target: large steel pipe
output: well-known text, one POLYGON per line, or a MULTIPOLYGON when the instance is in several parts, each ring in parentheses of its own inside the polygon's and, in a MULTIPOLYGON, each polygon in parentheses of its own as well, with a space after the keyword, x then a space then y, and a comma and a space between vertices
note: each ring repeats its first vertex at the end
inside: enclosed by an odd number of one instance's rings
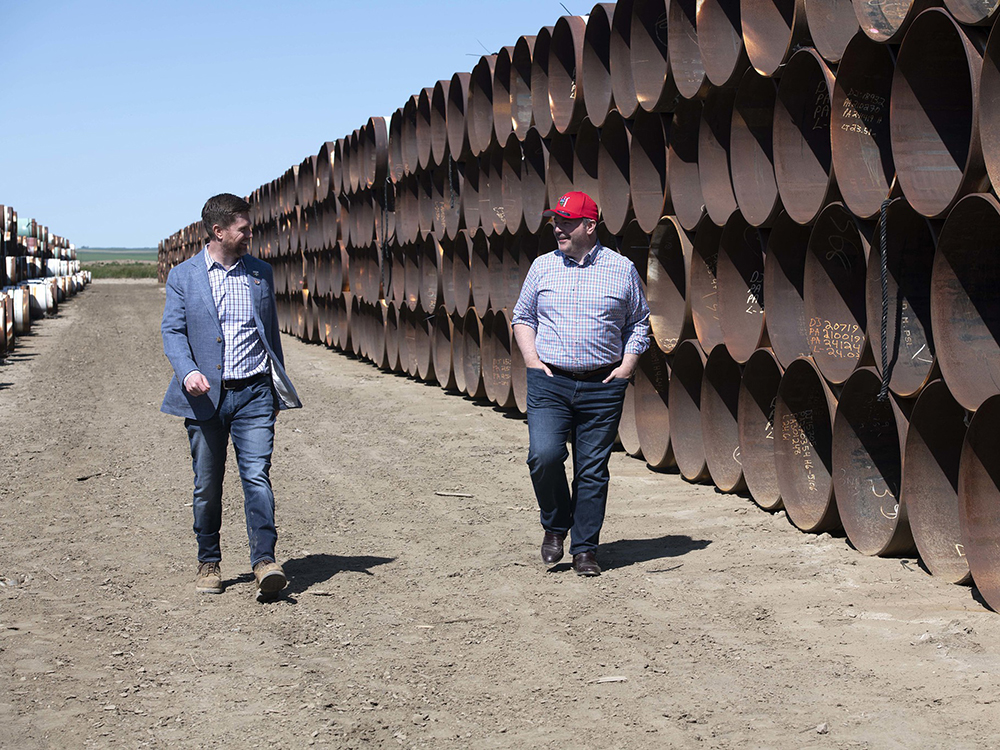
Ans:
POLYGON ((526 367, 520 349, 514 340, 510 348, 511 358, 511 389, 513 394, 514 406, 520 414, 526 414, 527 406, 527 382, 526 367))
POLYGON ((740 3, 732 0, 702 0, 697 7, 697 22, 698 42, 702 61, 708 81, 715 86, 725 86, 739 81, 749 64, 743 39, 740 12, 740 3))
POLYGON ((615 3, 596 3, 587 18, 583 44, 582 65, 582 84, 586 89, 583 97, 586 109, 586 114, 596 126, 602 127, 606 116, 613 108, 613 96, 610 59, 611 31, 615 9, 615 3))
POLYGON ((481 194, 488 189, 488 185, 482 184, 482 171, 479 157, 469 157, 464 162, 464 172, 462 173, 461 192, 462 220, 467 230, 474 233, 483 224, 491 223, 491 221, 484 222, 480 213, 481 194))
POLYGON ((667 151, 670 138, 671 116, 658 113, 647 113, 640 108, 632 121, 628 167, 630 195, 635 217, 644 231, 652 232, 663 215, 671 213, 667 176, 667 151))
POLYGON ((647 275, 647 267, 651 236, 641 229, 637 222, 632 220, 622 232, 618 246, 619 252, 634 264, 641 279, 646 281, 647 275))
POLYGON ((983 191, 989 184, 980 141, 978 111, 981 67, 986 38, 981 31, 961 26, 944 10, 931 8, 918 16, 911 25, 899 50, 891 91, 891 142, 899 184, 911 205, 927 217, 942 217, 965 194, 983 191))
POLYGON ((733 193, 742 215, 752 226, 769 226, 782 208, 774 171, 773 127, 775 103, 777 94, 777 81, 763 76, 749 68, 739 82, 733 104, 729 152, 733 193))
POLYGON ((740 364, 745 364, 758 347, 767 345, 765 322, 764 277, 764 252, 767 245, 768 231, 751 227, 737 211, 730 217, 721 234, 717 264, 718 313, 724 342, 730 354, 740 364))
POLYGON ((316 201, 320 203, 326 201, 330 194, 330 190, 332 179, 333 164, 335 156, 335 142, 325 142, 321 147, 317 155, 315 171, 316 183, 316 201))
POLYGON ((489 239, 485 232, 481 229, 473 235, 470 259, 470 281, 472 292, 472 305, 476 310, 486 311, 489 307, 490 277, 489 262, 490 258, 489 239))
POLYGON ((464 160, 472 155, 467 124, 467 111, 471 73, 459 72, 452 75, 448 90, 446 123, 448 142, 448 149, 453 158, 459 160, 464 160))
POLYGON ((786 212, 795 220, 804 224, 812 222, 825 205, 837 196, 831 152, 830 106, 835 80, 834 74, 814 49, 807 48, 795 53, 783 70, 777 92, 775 107, 773 140, 776 183, 786 212))
POLYGON ((443 306, 437 309, 433 321, 432 357, 435 372, 438 376, 439 385, 445 390, 457 390, 456 382, 453 364, 453 340, 454 324, 451 317, 443 306))
POLYGON ((489 295, 489 305, 494 310, 499 310, 507 306, 508 302, 507 295, 507 288, 506 267, 511 266, 511 259, 516 267, 516 260, 508 257, 509 248, 507 246, 510 239, 499 233, 489 236, 489 259, 488 263, 489 295))
POLYGON ((436 374, 434 368, 432 354, 433 331, 432 327, 433 315, 429 316, 422 308, 418 308, 412 315, 412 325, 414 333, 414 341, 413 354, 415 361, 415 376, 421 380, 429 383, 436 382, 436 374))
POLYGON ((884 400, 879 398, 881 381, 874 368, 861 368, 849 378, 840 394, 834 425, 832 452, 834 490, 842 523, 850 541, 861 554, 886 556, 913 552, 914 548, 906 507, 901 497, 902 450, 906 437, 911 402, 903 402, 893 395, 884 400))
POLYGON ((548 88, 551 117, 556 130, 561 133, 574 133, 586 115, 583 50, 587 22, 581 16, 563 16, 558 19, 552 32, 548 68, 548 88))
POLYGON ((482 322, 477 311, 474 307, 470 307, 464 319, 463 330, 462 364, 464 369, 465 385, 465 392, 470 398, 481 399, 486 397, 486 392, 483 380, 481 353, 481 346, 483 330, 482 322))
MULTIPOLYGON (((984 54, 979 85, 979 121, 980 137, 987 171, 994 187, 1000 183, 1000 128, 1000 33, 991 33, 984 54)), ((991 0, 991 5, 995 7, 1000 4, 997 0, 991 0)))
POLYGON ((1000 463, 996 446, 1000 443, 1000 397, 994 396, 983 403, 970 422, 961 457, 958 495, 963 546, 973 580, 982 597, 991 608, 1000 612, 1000 463))
POLYGON ((720 242, 723 228, 715 224, 707 215, 699 224, 694 234, 693 252, 691 258, 688 293, 691 298, 691 308, 694 327, 698 340, 705 351, 711 352, 714 347, 724 342, 719 316, 717 277, 717 266, 720 242))
POLYGON ((452 285, 454 292, 454 313, 463 319, 471 303, 471 262, 473 241, 472 236, 467 230, 461 230, 457 235, 454 241, 454 260, 452 268, 452 285))
POLYGON ((492 85, 493 97, 493 126, 496 139, 499 143, 504 144, 513 131, 512 100, 511 94, 514 46, 505 46, 499 51, 494 68, 494 73, 492 85))
POLYGON ((668 401, 670 372, 666 356, 652 341, 648 350, 643 354, 635 373, 633 395, 633 417, 637 445, 628 445, 630 434, 623 435, 623 446, 632 456, 641 453, 649 466, 655 469, 664 469, 676 465, 670 439, 670 413, 668 401))
MULTIPOLYGON (((419 95, 412 95, 404 105, 403 110, 401 144, 405 174, 415 174, 419 168, 419 149, 417 141, 417 112, 419 101, 419 95)), ((357 160, 354 156, 352 151, 349 167, 352 190, 356 190, 355 183, 355 164, 357 160)))
POLYGON ((969 578, 969 565, 963 549, 957 490, 962 447, 967 427, 968 413, 954 400, 943 381, 937 380, 926 387, 912 408, 904 452, 904 467, 900 492, 901 502, 905 505, 913 538, 921 559, 932 574, 954 583, 966 583, 969 578))
POLYGON ((431 160, 437 164, 445 164, 449 155, 448 140, 447 118, 450 87, 450 80, 439 80, 434 86, 431 101, 431 126, 430 130, 431 150, 431 160))
POLYGON ((746 488, 743 472, 738 420, 738 406, 742 375, 740 365, 730 355, 725 346, 715 346, 708 356, 703 375, 701 395, 701 408, 702 430, 707 468, 716 487, 723 492, 737 492, 746 488))
POLYGON ((735 87, 713 87, 704 98, 699 129, 698 162, 701 190, 707 213, 717 225, 724 225, 737 208, 730 171, 731 130, 733 114, 733 107, 736 91, 735 87))
POLYGON ((616 110, 606 116, 600 135, 597 167, 601 215, 608 230, 614 234, 620 234, 633 216, 630 189, 630 173, 629 168, 631 140, 631 122, 622 117, 616 110))
POLYGON ((539 134, 537 130, 531 127, 523 139, 520 185, 522 220, 525 228, 532 233, 539 232, 544 219, 543 212, 549 207, 546 181, 549 161, 549 145, 539 134))
POLYGON ((507 311, 499 309, 490 313, 484 321, 484 331, 487 323, 490 327, 489 343, 482 351, 484 379, 488 376, 490 384, 489 397, 499 408, 508 409, 517 406, 512 385, 512 348, 516 348, 507 311))
POLYGON ((944 4, 953 16, 963 24, 972 25, 990 25, 997 19, 997 12, 1000 7, 1000 0, 944 0, 944 4))
POLYGON ((702 482, 709 479, 706 461, 701 418, 701 387, 706 359, 704 352, 696 340, 689 339, 682 342, 676 347, 671 365, 668 402, 670 419, 669 434, 676 464, 682 476, 690 482, 702 482))
POLYGON ((467 394, 466 386, 464 360, 464 331, 465 315, 451 315, 452 327, 452 366, 456 388, 460 393, 467 394))
POLYGON ((805 8, 805 0, 740 0, 740 9, 744 42, 750 62, 759 73, 766 76, 774 76, 782 72, 781 68, 799 47, 808 41, 808 27, 805 8))
POLYGON ((675 217, 665 216, 654 229, 650 240, 646 279, 646 292, 650 315, 650 323, 652 338, 660 349, 668 354, 673 352, 678 343, 694 334, 691 306, 691 297, 688 291, 691 260, 693 249, 692 239, 677 221, 675 217))
POLYGON ((675 85, 680 95, 688 99, 700 97, 710 88, 705 75, 705 67, 700 51, 697 23, 697 8, 701 4, 699 0, 670 0, 667 23, 668 56, 675 85))
MULTIPOLYGON (((637 417, 636 407, 635 384, 632 382, 627 385, 623 403, 622 415, 619 423, 618 440, 627 454, 633 457, 638 458, 642 456, 637 427, 636 425, 637 417)), ((637 373, 636 379, 639 377, 637 373)))
POLYGON ((831 203, 818 217, 810 236, 806 258, 803 284, 805 313, 808 320, 810 350, 818 368, 832 384, 843 383, 863 361, 867 348, 867 319, 865 293, 867 262, 873 230, 871 224, 858 220, 840 203, 831 203))
POLYGON ((701 102, 696 100, 681 100, 678 104, 671 124, 667 167, 668 191, 674 212, 683 227, 693 231, 705 212, 704 201, 701 191, 698 160, 698 141, 701 119, 701 102))
POLYGON ((847 46, 859 31, 859 23, 851 3, 844 0, 805 0, 805 8, 810 37, 817 51, 828 63, 835 64, 841 61, 847 46))
MULTIPOLYGON (((895 199, 887 209, 886 256, 886 332, 885 343, 890 376, 889 388, 901 397, 914 397, 936 374, 930 303, 931 277, 936 245, 936 228, 924 217, 918 214, 902 199, 895 199)), ((868 337, 878 370, 882 373, 882 318, 883 304, 880 241, 873 245, 874 254, 868 265, 866 291, 866 307, 868 323, 868 337)), ((875 238, 880 237, 881 217, 875 231, 875 238)))
POLYGON ((473 69, 469 85, 469 98, 466 123, 469 133, 469 145, 473 155, 479 155, 488 148, 493 140, 493 80, 497 55, 483 55, 473 69))
POLYGON ((871 218, 878 213, 881 203, 889 194, 895 172, 890 135, 890 97, 895 65, 895 48, 875 42, 859 31, 847 47, 838 68, 832 103, 831 122, 832 161, 838 180, 838 187, 845 203, 851 211, 861 218, 871 218))
POLYGON ((611 26, 611 35, 609 48, 610 58, 610 75, 614 105, 623 117, 630 118, 635 115, 639 107, 632 75, 631 54, 631 30, 634 0, 619 0, 616 4, 611 26))
POLYGON ((502 150, 501 195, 505 228, 512 233, 517 232, 523 225, 523 217, 521 179, 522 166, 524 162, 522 143, 512 131, 508 136, 502 150))
MULTIPOLYGON (((603 207, 599 178, 599 162, 601 133, 599 129, 593 125, 589 119, 584 118, 579 127, 574 140, 573 163, 572 169, 573 189, 584 192, 592 197, 599 207, 603 207)), ((550 203, 554 206, 559 196, 550 196, 550 203)))
POLYGON ((482 155, 480 161, 488 190, 480 189, 480 207, 481 221, 485 229, 501 234, 506 228, 506 218, 504 206, 503 189, 504 154, 502 145, 494 141, 482 155))
POLYGON ((512 130, 522 141, 533 124, 531 79, 532 73, 532 63, 535 40, 535 36, 520 36, 515 46, 511 61, 510 88, 512 130))
POLYGON ((774 419, 777 394, 783 371, 770 349, 757 349, 744 366, 739 393, 737 413, 741 462, 746 483, 753 499, 761 507, 767 510, 775 510, 782 507, 774 456, 774 419))
POLYGON ((778 389, 774 420, 775 438, 774 455, 778 486, 788 518, 803 531, 818 532, 839 528, 841 524, 836 506, 831 472, 832 426, 837 406, 836 398, 811 358, 801 358, 791 363, 783 375, 778 389))
POLYGON ((415 128, 414 132, 418 169, 428 169, 432 164, 432 139, 431 135, 432 121, 432 100, 434 92, 434 87, 424 87, 417 98, 417 106, 415 114, 415 128))
POLYGON ((442 281, 443 249, 441 245, 432 234, 428 234, 423 241, 418 244, 417 251, 420 257, 419 266, 419 304, 422 309, 430 311, 436 310, 442 297, 442 281))
POLYGON ((939 0, 852 0, 857 19, 862 30, 873 40, 882 44, 897 44, 902 41, 910 25, 921 12, 930 7, 939 4, 939 0))
POLYGON ((549 75, 550 53, 553 27, 549 26, 541 28, 536 36, 532 56, 530 86, 531 90, 533 126, 543 138, 548 138, 553 135, 554 128, 549 101, 549 75))
POLYGON ((938 365, 955 399, 967 409, 975 411, 986 398, 1000 391, 1000 307, 997 303, 997 291, 1000 287, 1000 265, 996 261, 996 245, 1000 230, 1000 204, 992 195, 978 194, 963 198, 951 212, 940 232, 931 279, 931 320, 938 365))
POLYGON ((567 192, 577 189, 574 183, 574 163, 575 157, 573 136, 555 133, 548 143, 549 152, 546 179, 547 197, 549 206, 556 206, 559 198, 567 192))
POLYGON ((647 111, 672 111, 679 97, 670 66, 667 29, 667 2, 663 0, 633 0, 630 35, 631 71, 637 99, 641 107, 647 111))

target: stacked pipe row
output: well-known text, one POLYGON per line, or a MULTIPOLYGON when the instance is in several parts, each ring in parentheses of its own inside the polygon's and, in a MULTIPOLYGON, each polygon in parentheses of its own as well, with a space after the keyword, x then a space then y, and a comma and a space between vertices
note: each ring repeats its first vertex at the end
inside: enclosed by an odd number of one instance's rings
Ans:
MULTIPOLYGON (((676 468, 688 481, 711 481, 726 493, 747 489, 761 507, 784 510, 806 532, 843 528, 852 545, 865 554, 919 554, 931 572, 957 582, 973 579, 993 607, 1000 605, 1000 463, 986 448, 1000 426, 1000 306, 993 300, 1000 264, 989 244, 1000 229, 1000 205, 990 191, 1000 176, 1000 32, 990 33, 998 2, 825 2, 821 0, 626 0, 596 5, 587 18, 566 16, 414 96, 387 119, 375 116, 349 136, 331 142, 253 194, 254 252, 273 264, 283 327, 298 336, 365 356, 379 366, 524 409, 523 367, 511 342, 508 313, 532 258, 554 247, 540 214, 568 189, 585 190, 601 205, 601 240, 631 258, 646 281, 654 340, 628 392, 621 443, 656 469, 676 468)), ((201 246, 177 234, 163 245, 163 270, 201 246)))
POLYGON ((82 289, 90 280, 90 273, 81 271, 74 245, 31 218, 19 218, 16 210, 9 206, 0 205, 0 300, 0 355, 15 348, 16 337, 30 332, 31 322, 49 312, 55 312, 59 303, 82 289))

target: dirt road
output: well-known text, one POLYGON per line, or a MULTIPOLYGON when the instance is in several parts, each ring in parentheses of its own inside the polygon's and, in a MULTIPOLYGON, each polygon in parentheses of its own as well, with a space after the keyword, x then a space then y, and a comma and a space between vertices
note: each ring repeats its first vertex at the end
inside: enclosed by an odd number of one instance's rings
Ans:
POLYGON ((525 463, 527 436, 524 421, 319 347, 285 338, 286 363, 307 408, 280 416, 272 475, 278 500, 279 554, 291 579, 287 597, 269 606, 254 602, 236 464, 231 457, 223 535, 225 594, 195 595, 189 454, 182 423, 157 411, 170 373, 158 338, 164 291, 153 282, 96 282, 34 331, 0 373, 0 747, 298 748, 302 747, 677 748, 965 748, 999 746, 1000 616, 987 611, 966 588, 938 583, 912 559, 867 559, 849 548, 845 539, 801 534, 783 516, 761 512, 750 501, 657 473, 619 452, 613 457, 610 511, 600 557, 607 572, 598 579, 579 579, 564 563, 549 571, 538 558, 539 529, 525 463), (442 497, 436 491, 470 494, 471 498, 442 497))

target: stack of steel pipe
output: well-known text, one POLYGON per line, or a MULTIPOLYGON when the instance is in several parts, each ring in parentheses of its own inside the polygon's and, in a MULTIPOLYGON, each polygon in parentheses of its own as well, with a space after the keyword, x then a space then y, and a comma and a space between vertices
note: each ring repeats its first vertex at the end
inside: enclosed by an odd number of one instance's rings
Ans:
POLYGON ((57 311, 59 304, 83 289, 91 279, 90 273, 81 270, 75 246, 34 219, 21 217, 13 207, 0 205, 0 356, 15 348, 17 336, 30 333, 32 320, 57 311))
MULTIPOLYGON (((419 90, 387 119, 376 117, 253 191, 254 253, 273 263, 283 330, 504 408, 525 409, 524 367, 511 340, 510 313, 532 258, 555 248, 541 213, 568 189, 587 190, 602 207, 601 242, 631 258, 644 278, 651 311, 652 342, 627 393, 620 438, 626 451, 692 482, 710 481, 724 492, 746 492, 764 509, 783 512, 804 532, 840 529, 864 555, 920 555, 930 572, 956 582, 974 580, 990 606, 1000 606, 1000 461, 994 454, 1000 413, 1000 309, 994 301, 1000 263, 991 243, 1000 230, 1000 204, 990 191, 1000 178, 1000 32, 992 29, 1000 2, 888 3, 800 0, 625 0, 596 5, 587 17, 566 16, 480 59, 473 69, 419 90)), ((163 243, 161 272, 200 247, 199 230, 189 227, 163 243)))

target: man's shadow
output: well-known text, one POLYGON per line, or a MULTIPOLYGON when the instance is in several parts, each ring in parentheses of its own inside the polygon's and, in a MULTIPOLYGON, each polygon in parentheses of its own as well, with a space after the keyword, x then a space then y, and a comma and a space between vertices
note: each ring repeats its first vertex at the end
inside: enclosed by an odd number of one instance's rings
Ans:
POLYGON ((368 556, 342 556, 322 553, 289 560, 282 565, 290 584, 285 591, 291 595, 302 593, 315 584, 322 583, 330 579, 339 572, 354 572, 374 575, 370 569, 393 561, 395 558, 368 556))
MULTIPOLYGON (((712 542, 708 540, 697 540, 685 535, 668 535, 651 539, 630 539, 620 540, 598 547, 598 558, 600 566, 605 570, 627 567, 634 564, 668 558, 679 557, 688 553, 706 548, 712 542)), ((550 572, 556 572, 560 569, 569 569, 572 564, 564 564, 553 567, 550 572)))

